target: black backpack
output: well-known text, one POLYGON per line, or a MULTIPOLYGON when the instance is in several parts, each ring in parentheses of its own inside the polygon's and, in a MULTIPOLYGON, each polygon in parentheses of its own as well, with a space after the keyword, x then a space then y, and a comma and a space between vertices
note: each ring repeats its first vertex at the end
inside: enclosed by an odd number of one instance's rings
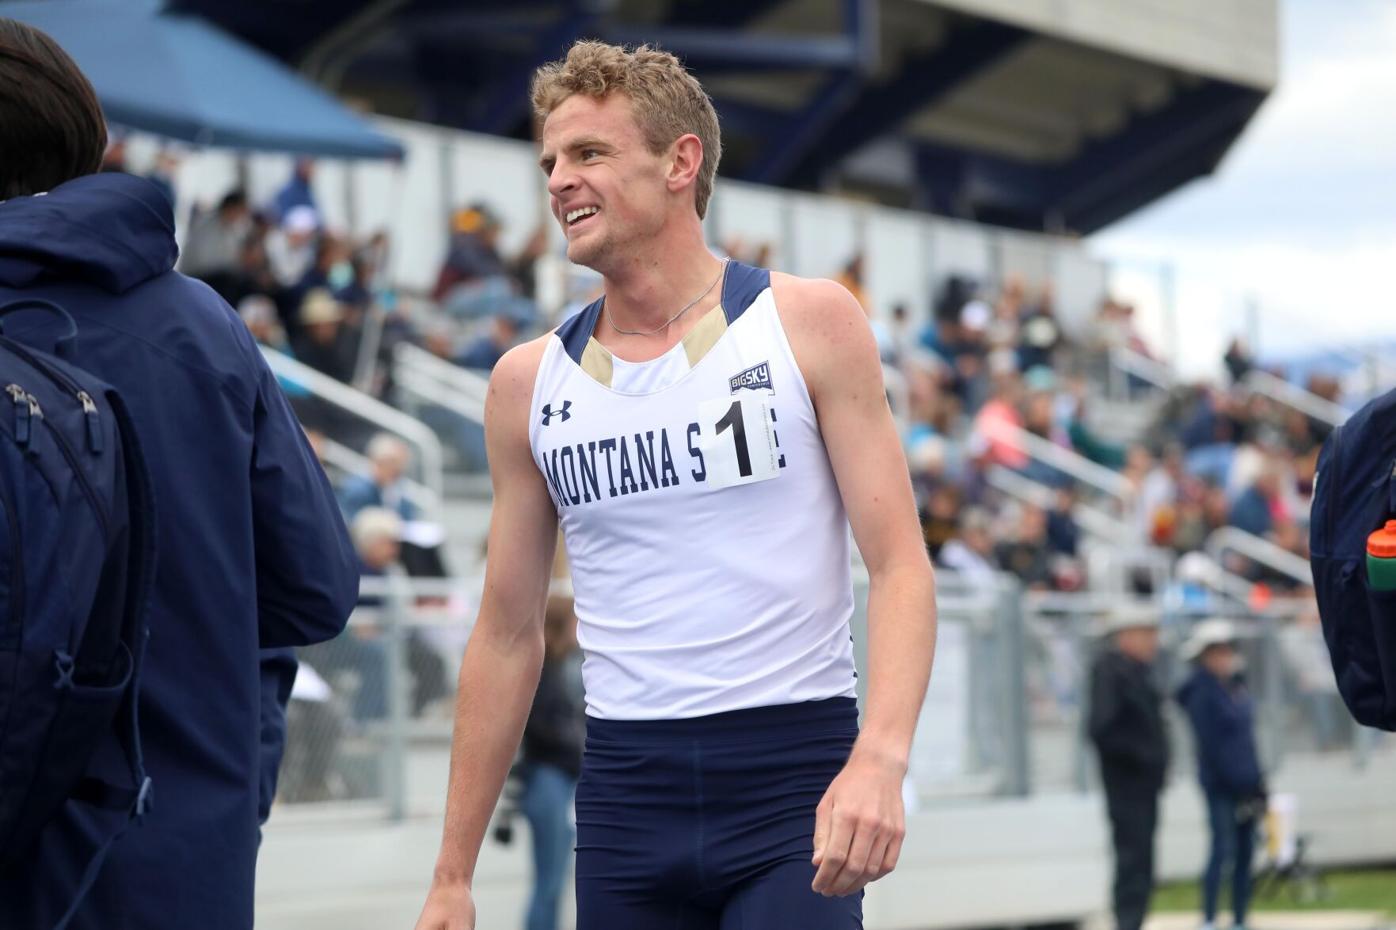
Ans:
POLYGON ((1311 564, 1324 633, 1340 692, 1354 718, 1363 725, 1396 731, 1396 591, 1375 591, 1369 587, 1366 566, 1367 537, 1396 515, 1396 390, 1368 403, 1328 437, 1319 457, 1311 511, 1310 538, 1311 564))
POLYGON ((141 756, 137 708, 141 664, 147 635, 147 610, 154 569, 154 522, 151 483, 127 409, 115 389, 65 360, 77 331, 73 318, 52 302, 21 299, 0 308, 0 318, 19 310, 42 310, 59 315, 70 327, 51 354, 21 344, 0 332, 0 578, 0 871, 32 856, 36 837, 70 799, 128 813, 121 828, 98 849, 59 928, 66 925, 95 879, 110 845, 147 811, 153 797, 141 756), (130 784, 115 785, 87 776, 95 749, 114 729, 129 766, 130 784))

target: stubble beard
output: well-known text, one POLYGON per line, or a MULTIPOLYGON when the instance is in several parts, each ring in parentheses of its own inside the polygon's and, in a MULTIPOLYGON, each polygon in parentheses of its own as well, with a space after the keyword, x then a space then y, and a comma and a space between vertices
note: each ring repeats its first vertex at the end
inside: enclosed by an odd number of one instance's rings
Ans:
POLYGON ((569 261, 577 265, 589 268, 603 274, 607 255, 610 250, 609 236, 603 231, 603 235, 591 237, 579 242, 569 242, 567 253, 569 261))

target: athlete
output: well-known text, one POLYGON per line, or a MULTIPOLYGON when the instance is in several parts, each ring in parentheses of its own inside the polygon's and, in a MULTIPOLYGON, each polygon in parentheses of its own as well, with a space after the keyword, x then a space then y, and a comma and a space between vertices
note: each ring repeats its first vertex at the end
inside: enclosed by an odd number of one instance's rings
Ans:
POLYGON ((901 788, 935 649, 934 582, 920 534, 906 465, 883 390, 877 347, 861 307, 843 287, 722 261, 706 248, 702 226, 721 149, 716 115, 701 85, 667 52, 584 41, 535 75, 531 98, 543 126, 540 162, 571 261, 602 273, 605 295, 555 331, 506 354, 491 377, 484 421, 495 496, 484 597, 462 666, 443 842, 418 930, 473 929, 472 882, 481 842, 525 721, 543 655, 543 617, 557 525, 561 525, 572 570, 588 715, 583 770, 576 794, 578 930, 850 930, 861 925, 862 888, 895 867, 905 833, 901 788), (869 689, 859 732, 851 637, 849 524, 869 571, 869 689))

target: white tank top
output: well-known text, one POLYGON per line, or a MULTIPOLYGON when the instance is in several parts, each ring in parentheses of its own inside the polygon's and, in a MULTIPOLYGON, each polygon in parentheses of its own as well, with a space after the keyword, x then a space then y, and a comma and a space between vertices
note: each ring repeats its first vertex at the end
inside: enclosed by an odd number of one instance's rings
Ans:
POLYGON ((680 343, 662 357, 639 364, 616 358, 591 337, 602 306, 599 300, 562 325, 548 341, 533 391, 530 444, 558 511, 572 573, 588 714, 603 719, 678 719, 747 708, 854 695, 855 673, 849 624, 853 606, 847 521, 809 395, 777 314, 767 271, 732 262, 726 271, 721 302, 680 343))

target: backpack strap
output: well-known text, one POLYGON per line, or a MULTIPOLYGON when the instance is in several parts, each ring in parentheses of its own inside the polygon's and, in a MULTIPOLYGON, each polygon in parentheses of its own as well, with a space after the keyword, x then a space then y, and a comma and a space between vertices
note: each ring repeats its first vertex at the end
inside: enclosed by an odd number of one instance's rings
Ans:
MULTIPOLYGON (((70 313, 57 304, 40 298, 22 298, 0 305, 0 319, 10 314, 27 310, 41 310, 54 314, 67 322, 67 332, 55 340, 54 354, 61 358, 69 358, 78 332, 76 322, 70 313)), ((3 324, 0 322, 0 334, 3 334, 3 324)))
MULTIPOLYGON (((128 688, 127 704, 130 709, 125 715, 129 723, 120 741, 132 773, 133 787, 122 788, 94 778, 84 778, 71 797, 108 810, 127 810, 128 816, 119 828, 104 840, 93 855, 82 875, 69 907, 53 930, 65 930, 97 880, 106 857, 112 847, 132 825, 140 822, 153 804, 153 781, 145 772, 141 750, 137 714, 140 659, 134 658, 135 665, 128 688)), ((144 654, 144 641, 137 649, 144 654)))
POLYGON ((133 824, 139 824, 154 803, 153 781, 145 771, 139 721, 139 699, 141 676, 149 633, 147 618, 155 565, 155 517, 152 485, 134 425, 120 396, 109 393, 107 401, 118 423, 124 456, 128 501, 131 512, 131 580, 127 587, 123 626, 130 643, 132 670, 120 714, 118 739, 130 773, 130 786, 118 786, 89 776, 80 782, 71 797, 104 810, 128 812, 122 825, 99 846, 83 873, 68 909, 53 930, 65 930, 95 883, 108 852, 133 824))

